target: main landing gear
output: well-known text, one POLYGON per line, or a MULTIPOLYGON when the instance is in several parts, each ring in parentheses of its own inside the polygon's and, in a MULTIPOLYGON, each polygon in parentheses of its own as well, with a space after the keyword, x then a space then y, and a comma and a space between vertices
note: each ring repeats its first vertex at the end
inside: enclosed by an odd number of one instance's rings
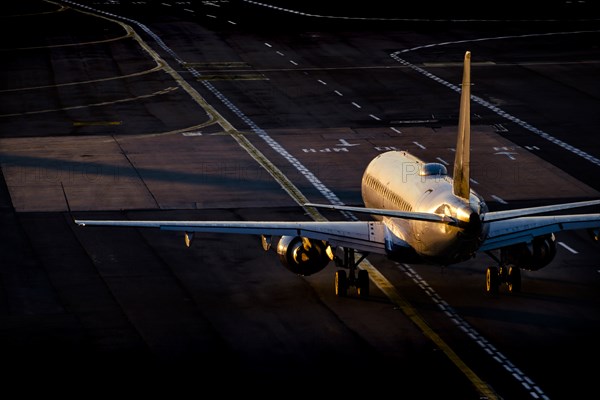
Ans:
POLYGON ((507 285, 509 292, 516 293, 521 292, 521 275, 520 268, 510 264, 508 265, 500 265, 499 267, 491 266, 486 269, 486 292, 493 294, 497 294, 499 290, 499 286, 503 283, 507 285))
POLYGON ((493 294, 497 294, 499 291, 499 286, 502 284, 506 284, 510 293, 517 293, 521 291, 521 271, 519 267, 509 262, 505 262, 497 257, 491 252, 487 251, 486 254, 491 258, 498 263, 499 267, 491 266, 486 269, 486 292, 493 294))
POLYGON ((335 294, 338 296, 343 297, 347 296, 348 287, 356 287, 358 296, 363 297, 367 297, 369 294, 369 275, 367 270, 358 269, 358 265, 366 258, 367 254, 363 254, 357 261, 355 258, 355 250, 350 248, 343 248, 343 255, 341 258, 336 256, 334 259, 337 267, 342 268, 349 269, 348 273, 343 269, 337 269, 335 276, 335 294))

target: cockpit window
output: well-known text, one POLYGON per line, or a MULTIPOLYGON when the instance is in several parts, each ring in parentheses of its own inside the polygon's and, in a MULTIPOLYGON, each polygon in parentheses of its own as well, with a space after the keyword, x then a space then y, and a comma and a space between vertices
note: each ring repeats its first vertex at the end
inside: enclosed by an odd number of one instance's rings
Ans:
POLYGON ((420 170, 419 175, 422 176, 444 176, 448 174, 446 167, 442 164, 438 163, 426 163, 428 164, 424 164, 420 170))

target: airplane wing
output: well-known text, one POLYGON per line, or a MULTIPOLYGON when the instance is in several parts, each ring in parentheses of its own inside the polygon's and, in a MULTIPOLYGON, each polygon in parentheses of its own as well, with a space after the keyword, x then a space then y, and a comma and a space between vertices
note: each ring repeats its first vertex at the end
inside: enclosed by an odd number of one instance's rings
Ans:
POLYGON ((328 241, 330 245, 348 247, 359 251, 385 254, 385 228, 381 222, 369 221, 325 222, 318 222, 310 221, 306 222, 262 221, 138 221, 116 220, 75 220, 75 223, 81 226, 103 226, 126 227, 153 228, 171 231, 217 233, 243 234, 271 236, 300 236, 312 239, 328 241))
POLYGON ((567 230, 588 229, 596 229, 600 228, 600 214, 582 214, 580 215, 542 216, 532 217, 525 217, 493 221, 489 223, 490 229, 487 238, 479 249, 479 251, 488 251, 516 244, 529 242, 536 237, 567 230))

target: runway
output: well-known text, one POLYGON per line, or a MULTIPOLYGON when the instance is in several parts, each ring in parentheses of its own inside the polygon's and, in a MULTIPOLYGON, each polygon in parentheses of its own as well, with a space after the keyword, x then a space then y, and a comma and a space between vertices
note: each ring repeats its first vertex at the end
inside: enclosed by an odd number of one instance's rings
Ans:
MULTIPOLYGON (((70 219, 314 220, 299 204, 299 199, 361 206, 360 179, 370 159, 387 150, 406 150, 426 160, 453 164, 462 56, 467 49, 473 53, 472 186, 494 210, 599 198, 599 84, 598 20, 585 9, 564 11, 562 3, 545 10, 543 21, 517 20, 505 10, 497 15, 474 15, 462 22, 440 10, 426 19, 419 13, 402 20, 374 3, 364 19, 330 17, 336 9, 288 2, 66 2, 33 1, 4 8, 0 99, 0 218, 0 350, 15 383, 31 378, 123 383, 150 392, 159 385, 226 390, 219 378, 243 384, 250 390, 274 396, 282 387, 301 394, 361 392, 380 395, 379 386, 408 398, 582 398, 595 392, 594 372, 586 360, 598 350, 600 286, 599 248, 584 231, 559 234, 557 258, 543 270, 523 273, 523 293, 488 296, 484 290, 485 268, 494 262, 484 254, 468 262, 446 268, 396 263, 374 255, 367 258, 373 269, 370 298, 336 298, 333 288, 334 265, 311 277, 298 277, 283 268, 275 252, 264 253, 257 237, 202 234, 186 249, 183 234, 155 230, 78 227, 70 219), (43 32, 26 28, 45 25, 43 32), (57 361, 67 366, 56 372, 57 361)), ((325 219, 344 220, 341 213, 325 212, 325 219)))

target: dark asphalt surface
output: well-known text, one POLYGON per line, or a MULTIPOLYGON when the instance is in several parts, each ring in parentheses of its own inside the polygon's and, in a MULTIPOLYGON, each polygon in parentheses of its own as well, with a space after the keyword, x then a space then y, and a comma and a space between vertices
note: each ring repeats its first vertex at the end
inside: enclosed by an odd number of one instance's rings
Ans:
MULTIPOLYGON (((240 388, 267 396, 291 393, 302 395, 389 395, 411 398, 482 398, 467 375, 470 370, 501 399, 586 398, 595 392, 593 361, 600 331, 598 246, 583 232, 561 233, 557 259, 540 271, 523 273, 523 293, 488 296, 483 291, 484 270, 492 261, 484 255, 454 267, 408 266, 375 257, 368 258, 445 344, 436 344, 372 282, 370 298, 337 298, 333 292, 333 266, 311 277, 299 278, 282 267, 276 254, 263 252, 256 237, 199 235, 190 249, 185 248, 182 234, 149 230, 76 227, 70 218, 61 188, 62 183, 76 218, 275 220, 310 219, 271 176, 189 94, 192 87, 293 182, 312 202, 328 201, 258 130, 275 140, 347 204, 360 204, 360 177, 369 160, 382 151, 400 147, 427 159, 451 160, 459 95, 438 81, 459 83, 463 51, 473 51, 473 94, 508 113, 502 116, 485 104, 473 103, 473 178, 479 182, 475 188, 495 208, 597 198, 600 185, 594 160, 600 156, 598 20, 586 4, 552 3, 532 16, 511 3, 499 9, 417 8, 398 16, 378 2, 339 9, 314 2, 278 2, 274 5, 301 13, 293 13, 247 2, 86 2, 97 11, 84 13, 42 0, 5 5, 2 21, 0 95, 0 352, 7 368, 3 381, 27 393, 41 388, 33 382, 46 382, 50 392, 85 381, 87 391, 110 391, 124 385, 133 393, 151 393, 159 387, 203 396, 209 387, 224 395, 240 388), (324 18, 313 15, 408 18, 394 21, 324 18), (450 348, 467 367, 459 368, 444 351, 450 348), (144 24, 164 42, 163 48, 134 20, 144 24), (162 61, 153 59, 138 39, 149 45, 162 61), (139 36, 129 35, 117 20, 131 26, 139 36), (423 71, 400 63, 392 54, 423 71), (176 80, 163 61, 182 78, 176 80)), ((329 219, 343 219, 340 214, 326 213, 329 219)))

